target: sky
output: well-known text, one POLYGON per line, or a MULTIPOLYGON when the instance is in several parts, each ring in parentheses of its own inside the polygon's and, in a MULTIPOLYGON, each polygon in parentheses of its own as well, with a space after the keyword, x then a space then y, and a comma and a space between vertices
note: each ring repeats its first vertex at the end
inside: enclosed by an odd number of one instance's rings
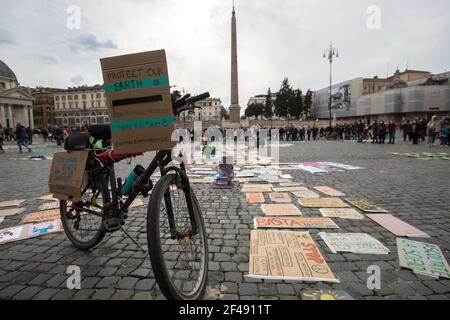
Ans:
MULTIPOLYGON (((230 102, 231 20, 232 0, 0 0, 0 59, 10 66, 16 74, 22 86, 46 86, 62 88, 103 83, 99 58, 160 49, 166 49, 171 85, 194 94, 209 91, 213 97, 222 98, 223 106, 228 107, 230 102)), ((318 90, 329 84, 329 62, 322 56, 331 43, 340 53, 333 65, 333 83, 361 77, 385 76, 398 69, 403 70, 409 65, 409 69, 424 70, 438 73, 450 70, 450 1, 446 0, 263 0, 236 0, 240 94, 240 106, 245 107, 250 96, 266 93, 269 87, 276 92, 280 87, 283 78, 287 77, 294 88, 318 90)))

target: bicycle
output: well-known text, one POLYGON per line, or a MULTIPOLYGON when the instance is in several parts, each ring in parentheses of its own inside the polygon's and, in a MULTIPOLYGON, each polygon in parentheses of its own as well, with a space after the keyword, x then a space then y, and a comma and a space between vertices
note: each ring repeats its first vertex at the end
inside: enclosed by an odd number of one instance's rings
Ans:
MULTIPOLYGON (((206 287, 208 268, 208 250, 206 230, 203 219, 200 206, 187 177, 185 164, 181 162, 179 166, 169 165, 172 161, 171 151, 159 151, 154 159, 133 184, 129 196, 124 196, 121 192, 123 186, 120 178, 116 179, 114 164, 126 159, 143 155, 141 154, 119 155, 109 148, 99 152, 95 147, 89 150, 89 155, 81 190, 81 201, 74 203, 62 200, 60 204, 61 217, 66 235, 76 248, 86 250, 94 248, 102 241, 106 234, 122 230, 141 250, 146 251, 123 228, 128 215, 128 211, 134 200, 140 195, 147 198, 151 191, 147 214, 147 240, 150 259, 156 280, 165 298, 173 300, 197 300, 203 297, 206 287), (159 169, 161 173, 161 179, 153 186, 151 177, 159 169)), ((174 114, 178 115, 184 111, 189 111, 195 108, 194 103, 209 98, 209 92, 196 97, 184 96, 173 103, 174 114)), ((110 139, 111 135, 109 126, 94 126, 89 129, 89 136, 98 139, 110 139)))

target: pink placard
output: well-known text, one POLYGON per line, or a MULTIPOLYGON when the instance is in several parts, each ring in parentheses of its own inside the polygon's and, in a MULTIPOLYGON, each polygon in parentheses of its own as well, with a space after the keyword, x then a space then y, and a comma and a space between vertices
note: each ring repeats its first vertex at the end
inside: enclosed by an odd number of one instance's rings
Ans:
POLYGON ((427 238, 429 237, 429 235, 420 230, 397 218, 390 214, 368 214, 367 217, 368 217, 382 226, 395 235, 398 236, 414 237, 427 238))

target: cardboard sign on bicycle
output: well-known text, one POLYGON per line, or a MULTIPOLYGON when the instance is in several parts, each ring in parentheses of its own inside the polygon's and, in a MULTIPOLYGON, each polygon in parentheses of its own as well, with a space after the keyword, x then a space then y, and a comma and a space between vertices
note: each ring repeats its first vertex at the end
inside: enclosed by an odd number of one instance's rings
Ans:
POLYGON ((49 189, 54 198, 61 200, 70 200, 77 203, 81 198, 81 188, 84 174, 89 153, 88 151, 73 151, 71 152, 58 152, 54 154, 49 179, 49 189))
POLYGON ((171 98, 166 54, 164 50, 145 52, 101 59, 101 63, 104 81, 104 87, 110 119, 113 144, 115 150, 122 154, 161 150, 171 150, 175 145, 175 141, 172 141, 172 134, 175 128, 174 123, 174 116, 171 98))

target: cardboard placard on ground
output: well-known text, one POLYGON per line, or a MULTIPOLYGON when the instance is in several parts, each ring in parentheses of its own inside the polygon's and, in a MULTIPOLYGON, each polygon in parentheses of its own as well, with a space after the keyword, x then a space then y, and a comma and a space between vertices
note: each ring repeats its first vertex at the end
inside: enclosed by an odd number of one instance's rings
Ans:
POLYGON ((280 187, 300 187, 301 185, 301 183, 297 183, 291 182, 289 183, 280 183, 280 187))
POLYGON ((3 244, 23 240, 40 236, 54 233, 63 232, 61 221, 62 220, 54 220, 42 222, 26 224, 1 230, 0 231, 0 244, 3 244))
POLYGON ((261 193, 246 193, 246 197, 247 201, 249 204, 264 203, 265 201, 264 195, 261 193))
POLYGON ((337 229, 338 227, 331 219, 327 218, 305 217, 259 217, 254 219, 255 228, 258 229, 274 228, 281 229, 337 229))
POLYGON ((384 255, 389 254, 390 250, 384 246, 381 242, 367 234, 361 233, 318 233, 333 253, 343 252, 347 252, 359 254, 377 254, 384 255))
POLYGON ((304 190, 304 187, 300 186, 297 186, 293 187, 282 187, 274 188, 273 190, 276 192, 291 192, 291 193, 304 190))
POLYGON ((28 214, 22 219, 21 224, 25 224, 29 223, 47 221, 51 220, 60 219, 61 215, 61 213, 59 209, 54 209, 56 210, 50 210, 32 213, 28 214))
POLYGON ((366 200, 361 199, 355 200, 357 199, 346 199, 346 201, 355 207, 367 213, 387 213, 388 211, 378 206, 373 204, 366 200))
POLYGON ((297 191, 293 192, 292 193, 298 198, 312 199, 316 199, 320 198, 320 195, 313 191, 305 187, 303 187, 297 191))
POLYGON ((429 238, 430 236, 424 232, 420 230, 397 218, 390 214, 367 214, 367 217, 376 222, 395 235, 401 237, 424 238, 429 238))
POLYGON ((51 201, 49 202, 57 200, 56 197, 55 199, 51 193, 50 195, 48 195, 37 198, 37 200, 46 201, 51 201))
POLYGON ((55 209, 60 208, 60 202, 58 201, 51 201, 53 202, 48 202, 41 204, 38 208, 38 210, 44 211, 47 210, 51 210, 55 209))
POLYGON ((49 180, 49 189, 50 191, 56 199, 65 200, 71 200, 77 203, 81 198, 81 187, 85 173, 86 163, 89 155, 89 151, 73 151, 71 152, 59 152, 55 153, 52 162, 49 180))
POLYGON ((25 211, 25 208, 12 208, 14 209, 10 209, 0 210, 0 217, 7 217, 16 215, 21 213, 25 211))
POLYGON ((408 269, 412 269, 415 273, 436 278, 440 277, 450 279, 450 268, 446 259, 438 245, 414 241, 406 239, 397 238, 397 243, 400 266, 408 269))
POLYGON ((362 296, 360 296, 353 292, 354 291, 349 289, 339 290, 331 290, 322 289, 318 290, 302 290, 301 293, 302 300, 360 300, 362 296))
POLYGON ((352 208, 321 208, 320 211, 322 215, 322 216, 332 218, 337 218, 353 220, 363 220, 364 218, 365 217, 356 210, 352 208))
POLYGON ((266 216, 301 216, 302 214, 301 212, 295 205, 291 204, 263 204, 261 208, 262 208, 262 210, 266 216))
POLYGON ((276 192, 278 193, 269 193, 269 197, 272 202, 277 203, 291 203, 292 201, 288 193, 280 193, 276 192))
POLYGON ((313 188, 316 189, 316 190, 328 196, 335 197, 343 197, 347 195, 330 187, 324 186, 318 186, 313 188))
POLYGON ((249 268, 249 278, 292 281, 318 281, 339 283, 321 253, 317 245, 308 232, 267 231, 257 230, 251 231, 251 242, 249 268))
POLYGON ((144 201, 142 199, 138 198, 134 200, 130 206, 130 208, 134 208, 144 206, 144 201))
POLYGON ((245 184, 243 187, 242 192, 247 193, 255 193, 266 192, 270 192, 272 191, 273 185, 271 184, 245 184))
POLYGON ((347 208, 350 206, 341 200, 342 199, 336 198, 329 198, 309 199, 301 198, 300 197, 299 202, 302 206, 310 208, 347 208))
POLYGON ((0 202, 0 208, 15 207, 17 207, 23 204, 26 200, 13 200, 9 201, 6 201, 0 202))
POLYGON ((175 145, 175 141, 171 141, 174 128, 174 117, 171 97, 166 54, 164 50, 145 52, 101 59, 101 63, 104 81, 104 86, 111 125, 114 150, 122 154, 161 150, 171 150, 175 145))

